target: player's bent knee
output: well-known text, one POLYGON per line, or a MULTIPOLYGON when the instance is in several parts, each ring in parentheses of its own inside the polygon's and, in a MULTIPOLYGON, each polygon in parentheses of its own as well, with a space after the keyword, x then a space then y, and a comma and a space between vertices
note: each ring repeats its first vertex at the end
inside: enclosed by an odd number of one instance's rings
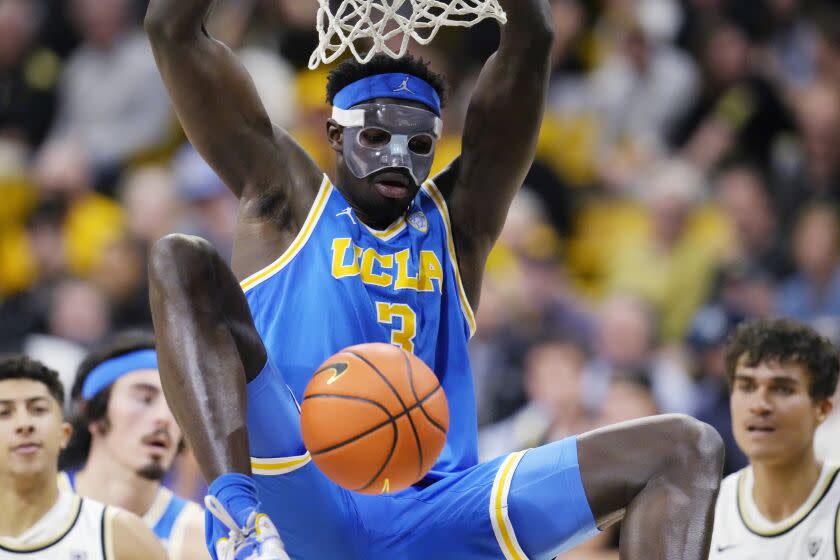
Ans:
POLYGON ((151 280, 158 283, 164 283, 168 280, 177 278, 182 281, 186 277, 208 278, 207 274, 212 267, 212 257, 215 253, 214 247, 206 240, 200 237, 182 234, 170 234, 157 241, 151 249, 149 264, 149 272, 151 280))
POLYGON ((724 455, 724 443, 719 433, 714 428, 707 424, 687 415, 669 415, 667 421, 672 424, 670 428, 677 437, 674 451, 677 455, 678 463, 691 471, 708 473, 714 478, 719 478, 723 467, 724 455))

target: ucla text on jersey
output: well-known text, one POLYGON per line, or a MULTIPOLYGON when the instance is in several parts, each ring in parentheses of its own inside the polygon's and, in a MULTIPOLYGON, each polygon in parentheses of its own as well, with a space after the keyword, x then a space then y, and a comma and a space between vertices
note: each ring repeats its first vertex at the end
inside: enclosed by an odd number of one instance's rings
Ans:
MULTIPOLYGON (((304 225, 290 247, 275 262, 241 282, 256 325, 272 361, 299 401, 314 370, 327 358, 345 347, 366 342, 389 342, 415 354, 435 371, 450 403, 450 428, 445 449, 426 479, 435 480, 447 473, 462 470, 477 464, 475 405, 467 345, 476 324, 460 279, 445 199, 431 181, 424 184, 403 217, 383 231, 374 230, 361 223, 344 197, 325 177, 304 225)), ((289 457, 277 457, 276 462, 288 463, 289 457)))

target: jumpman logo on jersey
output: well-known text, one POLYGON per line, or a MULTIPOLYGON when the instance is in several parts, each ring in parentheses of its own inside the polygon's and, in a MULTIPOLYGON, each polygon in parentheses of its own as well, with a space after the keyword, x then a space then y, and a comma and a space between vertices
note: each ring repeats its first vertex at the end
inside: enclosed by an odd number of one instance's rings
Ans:
POLYGON ((411 94, 415 94, 408 86, 408 84, 410 77, 406 76, 403 81, 399 87, 393 90, 393 92, 400 92, 404 91, 409 93, 411 94))
POLYGON ((346 209, 336 214, 336 218, 340 216, 345 215, 350 219, 351 223, 355 225, 356 223, 355 219, 353 217, 352 213, 352 209, 351 207, 347 207, 346 209))

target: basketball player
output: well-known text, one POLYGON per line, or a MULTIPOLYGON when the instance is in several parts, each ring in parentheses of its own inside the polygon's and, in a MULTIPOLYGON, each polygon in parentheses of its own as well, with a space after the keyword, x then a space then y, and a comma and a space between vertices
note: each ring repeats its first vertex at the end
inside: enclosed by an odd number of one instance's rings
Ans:
POLYGON ((140 331, 120 333, 110 342, 88 355, 80 365, 70 396, 78 410, 73 422, 74 432, 67 449, 62 454, 62 466, 66 469, 59 478, 60 486, 84 496, 130 511, 139 516, 152 530, 167 550, 171 560, 205 558, 203 511, 199 506, 175 495, 161 484, 161 480, 170 467, 181 444, 182 436, 162 393, 157 365, 154 335, 140 331))
POLYGON ((731 406, 733 430, 737 444, 749 459, 750 465, 723 480, 716 510, 711 558, 723 560, 753 559, 774 560, 803 559, 824 560, 840 558, 840 465, 821 464, 815 456, 813 442, 816 429, 830 413, 840 367, 836 350, 829 341, 808 327, 789 320, 763 320, 739 326, 727 343, 726 365, 731 391, 731 406))
POLYGON ((56 482, 58 454, 67 443, 71 433, 71 426, 63 421, 63 406, 64 392, 57 373, 38 362, 19 356, 0 359, 0 451, 3 455, 0 461, 0 559, 67 560, 165 560, 165 552, 150 530, 134 514, 59 490, 56 482))
MULTIPOLYGON (((268 528, 252 531, 253 512, 265 512, 275 524, 293 558, 385 558, 422 559, 549 558, 623 517, 622 553, 627 560, 699 560, 707 556, 722 465, 722 441, 713 429, 683 416, 666 416, 625 424, 477 464, 475 403, 467 352, 486 258, 502 227, 510 203, 532 162, 547 89, 552 33, 549 0, 500 0, 508 16, 499 48, 482 69, 468 112, 461 156, 432 181, 427 181, 441 128, 443 80, 418 59, 378 57, 365 65, 349 60, 331 71, 327 95, 334 114, 326 124, 326 139, 338 155, 335 186, 287 132, 270 123, 247 74, 228 48, 208 35, 205 24, 212 0, 151 0, 146 21, 157 62, 187 136, 241 201, 232 272, 207 242, 184 236, 167 237, 155 246, 150 261, 151 296, 164 390, 210 485, 208 499, 240 527, 221 548, 250 543, 268 528), (340 489, 316 469, 302 443, 296 404, 317 365, 341 348, 361 342, 390 342, 415 353, 437 373, 451 408, 447 445, 427 477, 397 495, 365 496, 340 489)), ((210 519, 209 547, 227 533, 224 524, 210 519)))

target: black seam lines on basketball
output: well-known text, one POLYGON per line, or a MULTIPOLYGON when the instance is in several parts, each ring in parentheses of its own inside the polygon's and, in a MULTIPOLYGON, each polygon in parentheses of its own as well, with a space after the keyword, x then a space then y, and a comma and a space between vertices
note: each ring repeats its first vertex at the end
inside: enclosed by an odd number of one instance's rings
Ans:
MULTIPOLYGON (((386 384, 388 386, 403 408, 403 412, 407 417, 414 436, 418 451, 418 455, 422 455, 421 443, 417 429, 407 407, 406 406, 399 393, 383 373, 370 361, 362 355, 352 352, 348 352, 365 362, 386 384)), ((387 462, 383 466, 383 470, 387 463, 387 462)))
MULTIPOLYGON (((413 395, 418 402, 420 401, 413 383, 413 370, 407 353, 403 350, 409 372, 410 385, 413 395)), ((420 410, 431 424, 445 434, 447 434, 447 430, 430 416, 421 403, 420 410)), ((437 387, 441 387, 439 383, 437 387)), ((426 398, 422 400, 425 402, 426 398)))
POLYGON ((305 397, 304 401, 313 398, 337 398, 347 400, 352 400, 369 403, 379 408, 388 416, 387 420, 376 427, 356 436, 344 442, 316 452, 310 452, 310 456, 316 456, 338 448, 361 438, 385 426, 390 424, 393 431, 393 436, 391 440, 391 446, 387 455, 381 467, 371 479, 365 484, 353 490, 357 491, 361 491, 369 487, 382 473, 392 457, 397 445, 399 432, 396 425, 396 420, 385 407, 375 401, 361 397, 346 395, 324 394, 313 394, 305 397))
MULTIPOLYGON (((406 364, 406 372, 409 384, 409 386, 416 403, 419 405, 421 411, 423 411, 423 406, 419 403, 419 399, 414 386, 413 379, 413 373, 411 364, 407 352, 402 350, 403 357, 406 364)), ((419 462, 418 467, 418 478, 422 476, 423 466, 423 453, 422 446, 418 445, 418 458, 419 462)))
POLYGON ((347 400, 354 400, 371 404, 382 410, 388 417, 388 419, 372 427, 367 430, 348 439, 317 451, 310 451, 310 455, 314 456, 330 452, 343 446, 354 442, 376 431, 389 424, 396 428, 396 421, 410 412, 418 408, 422 408, 422 403, 425 402, 435 395, 441 388, 439 385, 421 400, 411 407, 395 416, 392 416, 388 410, 376 401, 357 396, 336 394, 312 394, 305 397, 304 401, 315 398, 335 398, 347 400))

